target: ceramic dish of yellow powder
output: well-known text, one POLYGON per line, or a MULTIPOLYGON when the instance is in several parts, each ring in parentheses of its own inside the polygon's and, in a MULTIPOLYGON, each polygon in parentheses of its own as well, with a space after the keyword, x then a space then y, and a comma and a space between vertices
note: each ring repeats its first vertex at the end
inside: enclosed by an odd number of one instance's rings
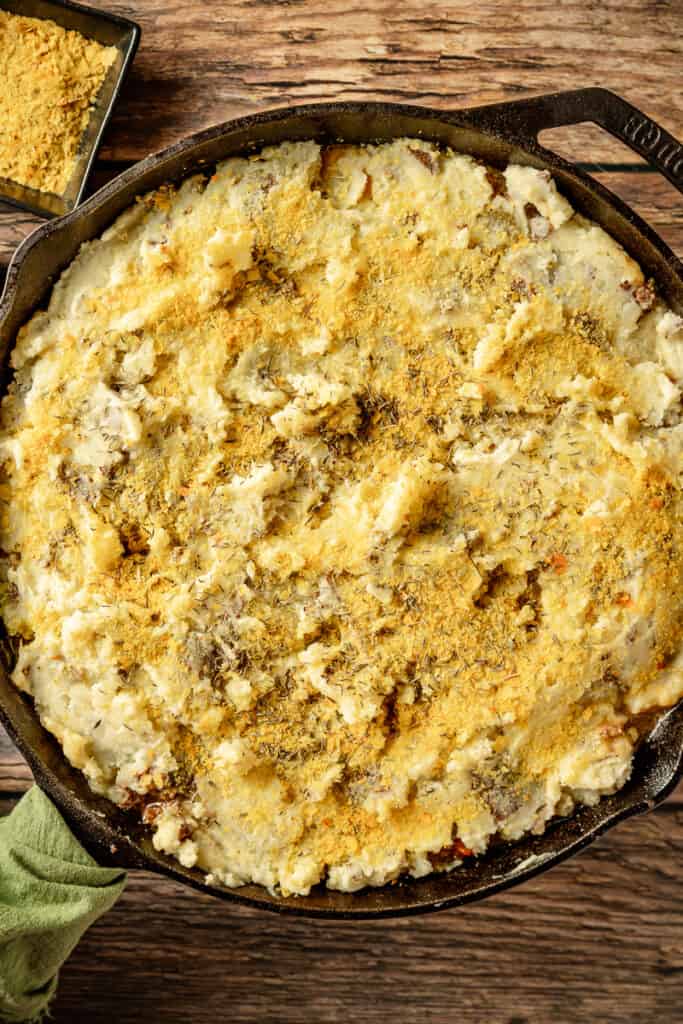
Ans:
POLYGON ((75 170, 80 146, 95 103, 108 71, 116 61, 117 49, 87 38, 79 32, 65 29, 52 21, 26 17, 0 9, 0 67, 2 71, 2 87, 0 91, 0 177, 41 192, 60 195, 65 192, 75 170))

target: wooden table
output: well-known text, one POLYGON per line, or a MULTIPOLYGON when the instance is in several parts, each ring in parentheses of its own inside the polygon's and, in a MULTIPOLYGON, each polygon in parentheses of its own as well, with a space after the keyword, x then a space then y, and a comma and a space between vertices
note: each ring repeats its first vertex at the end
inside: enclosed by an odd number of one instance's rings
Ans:
MULTIPOLYGON (((468 908, 420 918, 353 925, 290 920, 226 905, 146 873, 132 873, 123 899, 88 934, 63 971, 54 1017, 56 1024, 251 1022, 432 1022, 467 1024, 617 1024, 673 1024, 683 1020, 683 891, 680 866, 683 853, 683 789, 662 808, 613 831, 585 854, 516 890, 468 908)), ((593 83, 618 90, 680 138, 683 134, 683 5, 680 0, 534 0, 427 3, 416 0, 136 0, 93 2, 134 18, 143 26, 142 45, 103 147, 95 179, 99 185, 139 158, 198 128, 257 109, 296 102, 337 98, 385 98, 449 108, 593 83)), ((553 132, 552 146, 588 167, 639 211, 682 256, 683 212, 680 196, 629 151, 592 127, 553 132)), ((30 773, 5 736, 0 736, 0 813, 5 813, 30 782, 30 773)), ((17 243, 37 224, 37 218, 0 205, 0 274, 17 243)))

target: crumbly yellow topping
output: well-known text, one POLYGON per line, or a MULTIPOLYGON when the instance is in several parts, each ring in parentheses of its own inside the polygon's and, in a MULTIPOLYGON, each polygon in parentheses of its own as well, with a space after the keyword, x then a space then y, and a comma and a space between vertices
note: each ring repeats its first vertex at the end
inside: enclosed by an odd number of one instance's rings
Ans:
POLYGON ((3 404, 5 621, 22 642, 14 681, 33 695, 43 720, 96 789, 143 814, 161 848, 232 886, 251 879, 292 893, 321 881, 344 890, 451 866, 499 834, 512 840, 579 802, 592 802, 624 783, 638 736, 635 716, 681 697, 681 493, 683 322, 664 306, 635 263, 599 228, 577 215, 544 173, 512 165, 502 173, 420 140, 364 147, 286 144, 147 197, 82 253, 54 290, 49 307, 21 331, 13 354, 16 378, 3 404))
POLYGON ((64 192, 72 175, 81 138, 87 126, 91 110, 107 72, 116 58, 116 50, 86 38, 77 31, 67 30, 50 20, 31 18, 0 10, 0 66, 2 70, 2 85, 0 89, 0 176, 40 191, 59 194, 64 192))

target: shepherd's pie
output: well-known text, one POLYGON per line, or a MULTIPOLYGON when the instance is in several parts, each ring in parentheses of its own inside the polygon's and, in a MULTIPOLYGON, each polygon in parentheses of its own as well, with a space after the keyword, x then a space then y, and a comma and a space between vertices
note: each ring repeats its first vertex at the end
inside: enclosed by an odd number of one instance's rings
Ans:
POLYGON ((19 649, 13 677, 95 791, 143 817, 158 847, 227 887, 253 881, 286 894, 304 894, 319 881, 345 891, 453 867, 499 838, 513 840, 625 784, 646 712, 672 705, 683 695, 681 552, 683 320, 668 309, 634 261, 598 226, 573 211, 547 172, 512 164, 503 172, 417 139, 379 145, 321 147, 311 142, 283 144, 143 197, 79 255, 54 287, 48 306, 20 330, 12 356, 14 380, 2 405, 4 620, 19 649))

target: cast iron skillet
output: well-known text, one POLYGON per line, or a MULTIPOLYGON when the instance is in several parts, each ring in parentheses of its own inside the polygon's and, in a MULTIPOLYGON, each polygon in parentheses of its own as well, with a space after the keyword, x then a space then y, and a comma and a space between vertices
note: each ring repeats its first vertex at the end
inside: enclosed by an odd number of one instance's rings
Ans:
MULTIPOLYGON (((333 103, 282 109, 250 116, 205 130, 134 166, 69 215, 41 226, 19 247, 10 266, 0 310, 0 354, 6 355, 17 329, 43 303, 56 276, 73 259, 81 243, 96 236, 140 194, 170 181, 177 181, 224 158, 287 139, 363 142, 418 135, 472 154, 493 165, 503 166, 510 160, 551 171, 576 208, 602 225, 653 276, 671 307, 683 314, 683 265, 649 227, 620 200, 575 167, 538 145, 537 134, 545 128, 592 121, 627 143, 683 191, 683 148, 657 125, 616 95, 601 89, 586 89, 453 112, 384 103, 333 103)), ((53 737, 41 726, 29 700, 12 687, 5 668, 0 668, 0 718, 33 770, 37 781, 59 806, 75 832, 101 863, 150 869, 223 898, 283 913, 350 919, 432 911, 476 900, 516 884, 577 852, 621 820, 654 807, 670 793, 683 774, 683 702, 663 716, 638 751, 630 783, 618 793, 551 825, 544 835, 493 848, 486 855, 446 875, 437 875, 347 894, 317 888, 307 897, 281 898, 254 884, 231 890, 206 887, 202 875, 155 851, 146 830, 128 815, 91 792, 82 775, 71 767, 53 737)))

